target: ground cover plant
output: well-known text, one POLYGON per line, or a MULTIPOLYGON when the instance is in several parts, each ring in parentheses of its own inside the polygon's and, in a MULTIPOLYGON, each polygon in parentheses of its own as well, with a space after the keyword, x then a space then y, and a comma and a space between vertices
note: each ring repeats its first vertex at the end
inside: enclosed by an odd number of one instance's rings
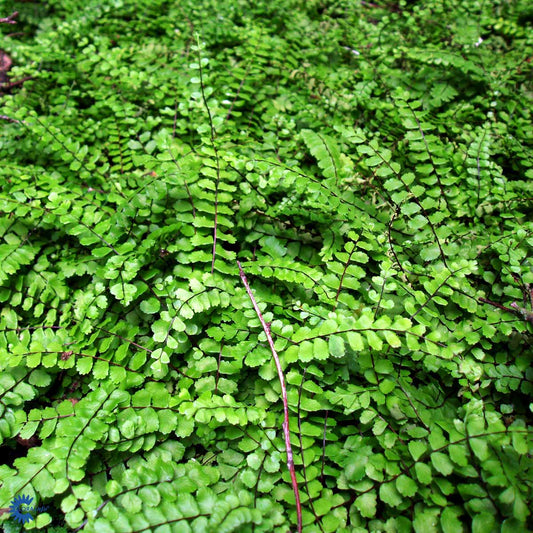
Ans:
POLYGON ((531 57, 533 11, 525 0, 381 1, 206 1, 50 0, 46 2, 2 2, 0 85, 0 447, 0 520, 5 531, 166 532, 402 532, 531 531, 533 342, 531 57), (17 522, 12 503, 17 496, 38 509, 17 522))

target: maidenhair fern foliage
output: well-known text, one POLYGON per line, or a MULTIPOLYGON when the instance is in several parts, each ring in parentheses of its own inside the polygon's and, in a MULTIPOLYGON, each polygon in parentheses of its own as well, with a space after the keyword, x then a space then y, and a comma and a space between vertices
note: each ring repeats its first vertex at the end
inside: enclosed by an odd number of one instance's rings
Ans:
POLYGON ((320 1, 228 2, 52 0, 40 3, 3 2, 1 17, 18 10, 17 25, 1 24, 3 49, 13 62, 8 78, 25 82, 0 89, 0 310, 0 507, 6 510, 15 496, 25 494, 47 508, 22 527, 6 511, 0 518, 6 530, 113 532, 285 532, 296 529, 297 508, 286 461, 280 384, 267 338, 238 274, 239 259, 274 341, 286 380, 292 446, 305 532, 483 532, 531 530, 532 461, 533 317, 531 96, 532 10, 526 1, 384 2, 320 1))

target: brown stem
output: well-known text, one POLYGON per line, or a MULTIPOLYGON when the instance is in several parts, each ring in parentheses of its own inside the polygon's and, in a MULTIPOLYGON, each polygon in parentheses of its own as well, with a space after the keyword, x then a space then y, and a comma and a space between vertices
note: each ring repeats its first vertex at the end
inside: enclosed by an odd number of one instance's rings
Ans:
POLYGON ((284 433, 287 457, 287 464, 290 474, 296 502, 297 517, 298 523, 297 529, 298 533, 302 533, 302 513, 300 499, 296 477, 292 449, 290 441, 289 426, 289 419, 287 395, 284 377, 279 357, 275 349, 270 330, 270 325, 266 323, 256 302, 244 272, 239 261, 237 261, 239 272, 241 278, 265 333, 273 355, 277 370, 281 388, 284 411, 284 416, 283 429, 284 433))
POLYGON ((17 20, 13 20, 18 16, 19 13, 15 11, 10 15, 9 16, 4 18, 0 18, 0 23, 15 24, 17 20))
POLYGON ((524 308, 520 307, 516 302, 512 302, 509 307, 504 306, 496 302, 494 302, 485 298, 479 298, 479 302, 487 303, 495 307, 500 309, 514 314, 519 316, 524 319, 524 320, 533 324, 533 313, 524 308))
POLYGON ((494 302, 485 298, 482 297, 478 299, 481 302, 486 303, 498 308, 514 314, 514 311, 511 309, 500 304, 496 302, 494 302))
POLYGON ((520 315, 525 320, 533 324, 533 312, 531 312, 526 309, 519 306, 516 302, 512 302, 510 305, 512 308, 516 310, 515 313, 520 315))
POLYGON ((0 83, 0 90, 5 91, 3 90, 8 90, 17 86, 21 85, 26 81, 34 79, 33 76, 27 76, 23 78, 12 82, 0 83))
POLYGON ((18 120, 5 115, 0 115, 0 120, 4 120, 13 123, 20 123, 22 122, 18 120))

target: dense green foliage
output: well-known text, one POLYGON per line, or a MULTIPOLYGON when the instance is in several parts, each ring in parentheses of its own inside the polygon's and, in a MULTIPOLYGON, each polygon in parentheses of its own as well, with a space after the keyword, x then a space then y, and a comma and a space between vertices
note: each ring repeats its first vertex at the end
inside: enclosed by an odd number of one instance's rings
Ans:
MULTIPOLYGON (((13 60, 10 79, 34 78, 1 93, 2 136, 0 142, 0 436, 2 447, 0 506, 5 509, 16 494, 27 494, 49 508, 23 527, 52 531, 81 528, 88 532, 285 532, 296 529, 296 507, 285 459, 280 386, 266 337, 238 274, 239 259, 272 332, 287 382, 293 448, 306 532, 516 532, 531 529, 532 457, 532 186, 531 69, 533 11, 526 1, 434 0, 430 2, 270 1, 52 0, 39 3, 4 2, 2 17, 19 10, 18 25, 1 25, 3 47, 13 60)), ((21 528, 5 513, 0 519, 11 532, 21 528)))

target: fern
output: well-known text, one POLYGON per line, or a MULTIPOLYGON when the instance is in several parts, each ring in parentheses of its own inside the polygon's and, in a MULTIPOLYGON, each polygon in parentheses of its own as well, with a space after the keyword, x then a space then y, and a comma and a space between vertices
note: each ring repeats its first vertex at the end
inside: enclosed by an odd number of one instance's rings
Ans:
MULTIPOLYGON (((17 272, 21 267, 32 263, 37 251, 30 246, 22 246, 18 243, 14 244, 6 244, 0 245, 0 259, 3 265, 2 272, 0 276, 0 283, 4 282, 11 275, 17 272)), ((13 235, 11 237, 15 237, 15 242, 19 240, 13 235)), ((13 241, 13 238, 8 240, 13 241)), ((6 240, 10 237, 8 236, 7 237, 6 240)))
POLYGON ((331 178, 335 180, 335 184, 338 184, 341 168, 340 153, 338 147, 331 138, 323 134, 318 134, 310 130, 302 130, 302 137, 309 148, 313 156, 317 159, 319 167, 321 168, 326 178, 331 178))
MULTIPOLYGON (((30 78, 1 95, 0 240, 0 442, 2 449, 0 508, 7 509, 16 495, 28 495, 41 509, 24 528, 46 531, 290 531, 299 526, 306 532, 528 530, 531 520, 531 276, 530 169, 532 159, 527 51, 531 45, 523 2, 391 3, 226 1, 214 10, 197 2, 101 3, 51 0, 45 4, 21 3, 16 26, 1 24, 13 79, 30 78), (240 275, 237 259, 248 279, 258 306, 254 307, 240 275)), ((0 518, 4 530, 22 530, 7 511, 0 518)))

